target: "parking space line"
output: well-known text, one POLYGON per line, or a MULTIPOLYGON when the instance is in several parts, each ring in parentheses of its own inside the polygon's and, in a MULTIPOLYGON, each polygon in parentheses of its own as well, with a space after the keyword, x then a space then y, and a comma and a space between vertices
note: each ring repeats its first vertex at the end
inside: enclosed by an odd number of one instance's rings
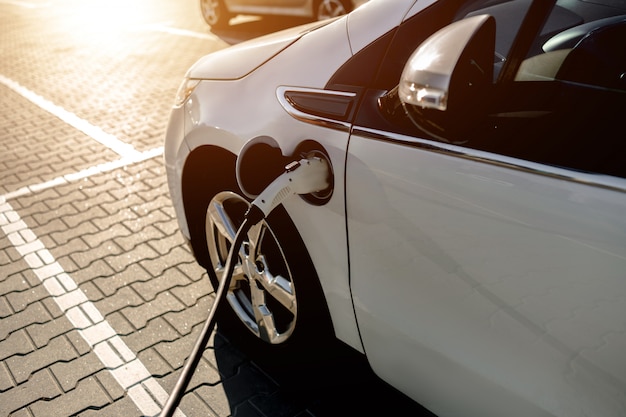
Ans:
POLYGON ((208 40, 215 41, 222 41, 222 39, 216 35, 210 32, 206 33, 197 32, 188 30, 175 28, 162 24, 152 24, 143 26, 139 29, 147 30, 175 35, 180 36, 189 37, 208 40))
MULTIPOLYGON (((4 196, 0 196, 0 227, 13 246, 35 274, 54 301, 118 383, 126 392, 144 416, 156 416, 169 396, 166 392, 151 375, 145 366, 127 346, 95 306, 87 297, 70 275, 66 273, 43 243, 21 218, 4 196)), ((179 417, 185 417, 179 409, 175 415, 179 417)), ((78 177, 93 171, 88 170, 78 177)))
POLYGON ((122 141, 113 135, 106 133, 100 128, 91 124, 87 121, 81 118, 22 86, 18 83, 0 74, 0 83, 33 103, 42 109, 47 111, 58 118, 82 132, 123 157, 132 157, 137 155, 138 153, 133 146, 122 141))
MULTIPOLYGON (((0 228, 67 318, 134 403, 144 416, 157 416, 169 395, 152 376, 148 370, 125 343, 91 301, 87 297, 70 275, 66 273, 43 243, 21 218, 19 214, 10 204, 8 200, 89 177, 163 155, 163 146, 139 153, 132 145, 123 142, 93 125, 27 89, 16 82, 0 74, 0 83, 117 153, 120 159, 93 166, 84 170, 58 177, 48 181, 24 187, 0 196, 0 228)), ((181 411, 176 410, 175 417, 186 417, 181 411)))
POLYGON ((108 172, 129 165, 157 157, 163 155, 163 147, 159 147, 143 152, 138 152, 120 159, 96 165, 80 171, 60 176, 48 181, 23 187, 19 189, 0 196, 0 202, 5 201, 61 185, 63 185, 98 174, 108 172))

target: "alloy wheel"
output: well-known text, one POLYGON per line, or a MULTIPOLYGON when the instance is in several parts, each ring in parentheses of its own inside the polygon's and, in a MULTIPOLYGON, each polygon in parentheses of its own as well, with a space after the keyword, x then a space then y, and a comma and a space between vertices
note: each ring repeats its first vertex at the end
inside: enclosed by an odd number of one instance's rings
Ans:
MULTIPOLYGON (((227 299, 234 313, 248 329, 258 338, 272 344, 278 344, 288 340, 295 327, 298 307, 294 283, 288 261, 278 239, 267 222, 263 221, 251 228, 238 252, 238 259, 227 295, 227 299)), ((210 202, 206 217, 206 234, 209 253, 214 271, 220 280, 222 277, 228 254, 238 229, 249 206, 249 202, 239 195, 227 190, 218 194, 210 202)))
POLYGON ((348 12, 347 8, 341 0, 321 0, 317 8, 317 20, 323 20, 343 15, 348 12))
POLYGON ((221 14, 222 12, 220 2, 219 0, 201 0, 200 2, 201 12, 203 17, 207 24, 211 26, 215 26, 219 24, 222 18, 221 14))

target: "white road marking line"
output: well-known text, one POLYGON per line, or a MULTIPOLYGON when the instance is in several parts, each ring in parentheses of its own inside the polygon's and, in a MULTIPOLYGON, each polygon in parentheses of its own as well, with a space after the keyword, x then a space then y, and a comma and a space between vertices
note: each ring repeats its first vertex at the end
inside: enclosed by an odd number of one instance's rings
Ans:
MULTIPOLYGON (((167 401, 168 395, 105 319, 95 306, 82 291, 71 277, 63 269, 35 234, 25 223, 7 201, 0 201, 0 227, 14 247, 30 267, 56 303, 119 384, 125 390, 141 412, 147 416, 155 416, 161 411, 161 405, 167 401)), ((175 416, 185 417, 179 409, 175 416)))
POLYGON ((217 41, 223 41, 218 36, 212 33, 204 33, 198 32, 182 29, 175 28, 162 24, 152 24, 150 25, 141 26, 138 30, 149 30, 159 32, 180 36, 189 37, 208 40, 217 41))
MULTIPOLYGON (((129 396, 144 416, 157 416, 168 398, 168 394, 151 375, 148 370, 124 342, 73 280, 45 247, 43 243, 25 223, 7 200, 68 183, 162 155, 164 149, 160 147, 142 153, 113 136, 18 84, 0 74, 0 83, 89 136, 120 155, 122 159, 97 165, 81 171, 55 178, 49 181, 24 187, 16 191, 0 196, 0 227, 14 247, 35 274, 64 314, 92 349, 99 359, 129 396)), ((175 413, 175 417, 186 417, 178 408, 175 413)))
POLYGON ((61 120, 79 130, 118 154, 123 157, 129 157, 136 156, 137 152, 133 146, 122 141, 113 135, 106 133, 100 128, 91 124, 83 119, 29 90, 18 83, 0 74, 0 83, 17 93, 39 107, 47 111, 61 120))
POLYGON ((61 185, 67 184, 71 182, 86 178, 90 176, 111 171, 128 165, 144 161, 159 156, 163 154, 163 147, 158 147, 142 153, 137 152, 131 156, 127 156, 117 160, 104 163, 73 173, 58 177, 42 183, 26 186, 19 189, 0 196, 0 201, 12 199, 61 185))

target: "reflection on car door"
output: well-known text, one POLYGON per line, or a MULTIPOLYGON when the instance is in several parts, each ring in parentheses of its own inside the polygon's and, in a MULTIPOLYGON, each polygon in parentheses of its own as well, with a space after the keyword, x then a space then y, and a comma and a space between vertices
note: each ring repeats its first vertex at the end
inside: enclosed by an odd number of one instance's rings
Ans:
MULTIPOLYGON (((346 180, 352 286, 359 325, 365 348, 375 370, 418 398, 425 398, 423 404, 451 407, 448 397, 437 394, 452 391, 465 392, 467 402, 487 406, 497 400, 511 405, 511 415, 539 415, 531 404, 539 402, 538 393, 548 401, 555 399, 576 409, 578 401, 591 401, 599 408, 615 406, 616 386, 624 387, 626 369, 616 369, 613 362, 626 350, 623 330, 626 293, 626 222, 625 193, 479 162, 404 144, 393 144, 363 136, 351 138, 346 180), (483 397, 486 392, 501 393, 496 397, 483 397), (410 379, 408 375, 421 375, 423 380, 410 379)), ((548 403, 538 405, 550 410, 556 406, 548 403)))
MULTIPOLYGON (((586 144, 560 142, 566 157, 556 160, 541 153, 541 160, 523 159, 540 155, 535 152, 506 154, 508 136, 491 135, 488 147, 451 145, 375 127, 355 125, 350 141, 346 170, 346 195, 352 292, 359 326, 366 353, 375 371, 427 407, 451 415, 467 415, 500 416, 505 408, 508 416, 551 415, 624 415, 626 408, 626 323, 626 180, 619 177, 619 167, 599 174, 579 172, 582 167, 571 155, 583 153, 586 144)), ((557 113, 541 126, 550 126, 552 136, 567 119, 567 112, 557 113)), ((596 146, 592 154, 614 160, 615 147, 596 146)), ((519 131, 530 124, 516 118, 517 140, 522 141, 537 130, 519 131)), ((611 102, 624 104, 623 94, 610 90, 611 102)), ((551 137, 546 130, 534 144, 547 146, 551 137)), ((606 113, 615 127, 618 123, 615 108, 606 113)), ((532 116, 540 113, 528 108, 514 108, 532 116)), ((586 132, 593 132, 593 119, 588 119, 586 132)))

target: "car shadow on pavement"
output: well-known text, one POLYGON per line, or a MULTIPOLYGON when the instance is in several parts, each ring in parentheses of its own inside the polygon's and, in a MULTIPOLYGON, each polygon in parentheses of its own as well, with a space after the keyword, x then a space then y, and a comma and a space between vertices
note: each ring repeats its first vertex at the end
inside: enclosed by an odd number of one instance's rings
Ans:
POLYGON ((319 347, 304 355, 307 358, 323 358, 304 365, 302 361, 294 367, 294 361, 270 364, 261 359, 249 360, 243 353, 238 353, 242 361, 237 366, 237 371, 233 372, 234 347, 228 343, 223 344, 221 348, 216 349, 215 356, 220 374, 229 374, 233 376, 225 379, 223 385, 233 416, 311 417, 339 417, 359 415, 396 415, 420 417, 435 417, 433 414, 378 378, 372 371, 364 357, 338 340, 334 346, 325 346, 321 353, 319 347), (250 393, 255 393, 247 400, 242 403, 242 397, 247 397, 250 393))

